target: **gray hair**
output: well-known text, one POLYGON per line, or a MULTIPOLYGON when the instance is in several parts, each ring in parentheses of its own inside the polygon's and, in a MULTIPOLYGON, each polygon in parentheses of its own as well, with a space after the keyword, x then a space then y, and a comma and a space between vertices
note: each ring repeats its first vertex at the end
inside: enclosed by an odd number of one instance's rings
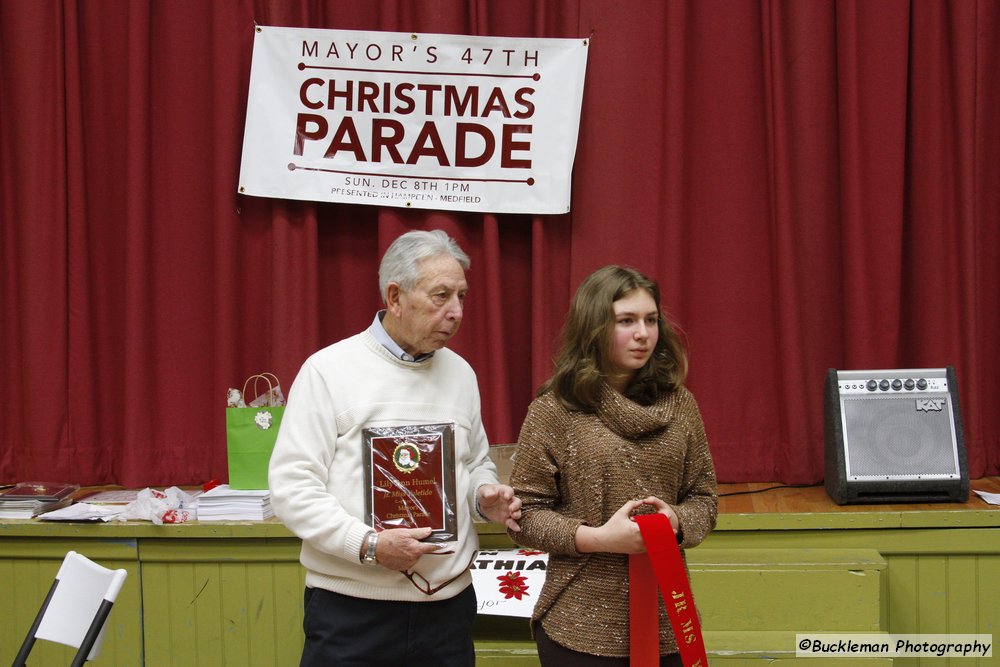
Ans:
POLYGON ((471 264, 469 257, 461 248, 456 241, 441 230, 420 231, 416 230, 401 235, 389 246, 382 259, 379 270, 379 288, 384 301, 389 283, 395 282, 404 290, 412 289, 420 277, 419 265, 425 259, 445 255, 454 258, 464 270, 468 270, 471 264))

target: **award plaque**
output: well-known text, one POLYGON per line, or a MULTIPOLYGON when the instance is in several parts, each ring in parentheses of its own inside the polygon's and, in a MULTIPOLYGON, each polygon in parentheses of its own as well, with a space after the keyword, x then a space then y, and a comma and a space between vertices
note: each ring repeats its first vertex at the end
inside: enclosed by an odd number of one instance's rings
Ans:
POLYGON ((365 428, 363 433, 366 486, 365 521, 377 531, 392 528, 415 528, 430 527, 433 533, 423 541, 434 542, 454 541, 458 535, 455 504, 454 438, 455 427, 453 423, 431 424, 365 428))

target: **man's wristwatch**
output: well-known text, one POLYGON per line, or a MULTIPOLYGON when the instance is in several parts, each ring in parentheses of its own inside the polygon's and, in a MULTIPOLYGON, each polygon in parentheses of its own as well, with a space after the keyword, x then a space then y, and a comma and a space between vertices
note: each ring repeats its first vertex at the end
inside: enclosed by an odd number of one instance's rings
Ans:
POLYGON ((366 565, 377 564, 376 552, 378 537, 377 531, 369 531, 365 538, 365 552, 361 559, 361 562, 366 565))

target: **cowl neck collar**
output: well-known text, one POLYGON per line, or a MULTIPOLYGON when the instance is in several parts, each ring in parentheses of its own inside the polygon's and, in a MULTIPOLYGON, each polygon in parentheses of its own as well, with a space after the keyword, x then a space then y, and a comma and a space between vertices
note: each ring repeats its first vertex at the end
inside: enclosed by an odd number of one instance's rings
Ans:
POLYGON ((671 394, 659 397, 654 404, 647 406, 641 405, 631 400, 604 383, 601 389, 596 414, 607 427, 624 438, 637 438, 654 432, 663 428, 669 424, 673 417, 671 394))

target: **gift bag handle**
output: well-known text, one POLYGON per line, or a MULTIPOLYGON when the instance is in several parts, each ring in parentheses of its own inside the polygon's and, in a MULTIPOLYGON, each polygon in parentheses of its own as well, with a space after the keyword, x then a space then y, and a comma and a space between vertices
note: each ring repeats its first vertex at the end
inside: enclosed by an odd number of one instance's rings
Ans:
POLYGON ((280 386, 278 379, 273 373, 265 372, 253 375, 252 375, 245 381, 242 394, 245 402, 249 405, 252 400, 256 400, 258 396, 256 389, 258 381, 263 380, 268 383, 268 395, 270 403, 271 394, 275 386, 280 386), (254 382, 253 387, 255 395, 254 398, 249 401, 247 399, 246 388, 252 379, 254 382), (274 381, 272 385, 272 377, 274 381))

